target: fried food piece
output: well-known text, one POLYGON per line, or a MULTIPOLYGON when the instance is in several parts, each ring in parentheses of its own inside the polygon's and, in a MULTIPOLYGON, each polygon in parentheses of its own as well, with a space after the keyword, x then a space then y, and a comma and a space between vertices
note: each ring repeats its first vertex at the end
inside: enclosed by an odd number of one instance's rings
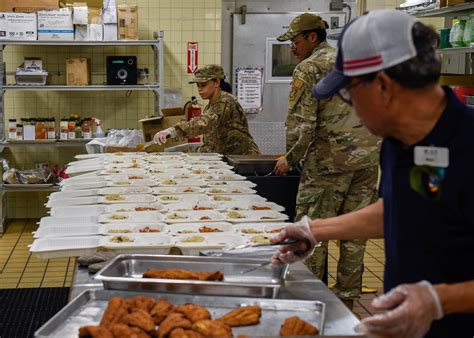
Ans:
POLYGON ((173 330, 177 328, 188 329, 192 329, 192 324, 183 314, 177 313, 172 313, 167 316, 165 320, 160 324, 158 332, 158 338, 164 338, 168 337, 173 330))
POLYGON ((203 226, 199 228, 199 232, 202 233, 208 233, 219 232, 223 232, 223 231, 217 228, 207 227, 208 226, 203 226))
POLYGON ((81 327, 79 330, 79 338, 114 338, 113 334, 105 327, 103 326, 84 326, 86 327, 81 327))
POLYGON ((151 310, 150 313, 153 319, 155 324, 159 325, 168 315, 170 313, 174 310, 175 306, 166 300, 159 300, 151 310))
POLYGON ((261 308, 258 306, 246 306, 232 311, 226 314, 222 317, 216 320, 221 321, 231 327, 244 326, 248 326, 258 324, 260 320, 261 314, 261 308))
POLYGON ((137 327, 147 332, 152 332, 155 328, 155 324, 153 319, 148 312, 141 309, 136 309, 135 311, 122 317, 122 323, 130 326, 137 327))
POLYGON ((115 324, 109 329, 112 333, 114 338, 151 338, 151 336, 147 333, 137 327, 131 327, 124 324, 115 324))
POLYGON ((128 309, 125 305, 124 299, 117 297, 110 299, 110 300, 102 318, 100 325, 108 328, 113 325, 120 322, 120 321, 124 315, 128 314, 128 309))
POLYGON ((197 272, 184 270, 174 269, 168 269, 162 270, 150 269, 145 271, 142 278, 150 278, 173 279, 182 279, 197 280, 208 281, 223 280, 224 276, 222 272, 218 271, 208 272, 197 272))
POLYGON ((207 319, 211 319, 211 315, 209 311, 205 308, 199 305, 191 304, 184 304, 179 306, 173 311, 176 313, 181 313, 193 323, 194 323, 201 320, 207 319))
POLYGON ((141 296, 137 296, 135 297, 129 298, 129 301, 133 302, 130 307, 130 311, 134 311, 138 309, 144 310, 146 312, 150 312, 153 307, 154 307, 156 303, 155 299, 151 297, 141 296))
POLYGON ((197 322, 192 325, 192 329, 206 337, 213 338, 233 337, 232 331, 231 327, 220 321, 202 320, 197 322))
POLYGON ((195 331, 191 330, 185 330, 181 328, 176 328, 178 329, 174 329, 169 336, 169 338, 204 338, 201 334, 195 331))
POLYGON ((293 316, 285 320, 285 321, 281 327, 280 332, 280 336, 298 336, 315 335, 319 333, 319 329, 308 323, 297 316, 293 316))

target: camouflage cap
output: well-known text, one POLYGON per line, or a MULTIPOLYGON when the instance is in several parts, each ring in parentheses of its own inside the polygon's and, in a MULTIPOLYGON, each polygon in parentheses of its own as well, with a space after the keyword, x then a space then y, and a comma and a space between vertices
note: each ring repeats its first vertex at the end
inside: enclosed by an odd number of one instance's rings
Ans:
POLYGON ((317 29, 328 29, 329 27, 326 21, 319 16, 314 14, 309 13, 305 13, 300 15, 293 19, 289 26, 289 28, 287 32, 277 37, 277 40, 283 42, 292 39, 299 34, 306 31, 317 29))
POLYGON ((222 81, 225 77, 224 72, 222 67, 218 65, 207 65, 205 66, 200 68, 194 72, 194 76, 192 80, 192 81, 189 82, 190 84, 195 83, 201 83, 206 82, 210 80, 217 79, 221 79, 222 81))

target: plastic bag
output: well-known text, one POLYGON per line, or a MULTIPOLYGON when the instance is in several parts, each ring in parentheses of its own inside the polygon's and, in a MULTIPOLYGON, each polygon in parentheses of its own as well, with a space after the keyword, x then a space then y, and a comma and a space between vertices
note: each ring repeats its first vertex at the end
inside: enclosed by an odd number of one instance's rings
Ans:
POLYGON ((462 19, 460 19, 453 25, 450 32, 450 36, 449 40, 450 44, 454 47, 463 47, 467 45, 464 42, 464 33, 466 24, 466 20, 462 19))
POLYGON ((97 138, 86 144, 87 153, 119 152, 129 152, 142 151, 144 147, 144 136, 142 130, 134 129, 113 129, 109 130, 106 138, 97 138))

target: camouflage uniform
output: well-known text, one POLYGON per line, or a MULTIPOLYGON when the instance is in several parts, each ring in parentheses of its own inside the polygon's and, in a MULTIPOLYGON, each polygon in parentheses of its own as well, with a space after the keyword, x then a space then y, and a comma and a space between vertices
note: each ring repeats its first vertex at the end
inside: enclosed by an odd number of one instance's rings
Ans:
MULTIPOLYGON (((294 70, 289 102, 289 113, 286 121, 287 135, 287 152, 285 156, 290 168, 302 166, 299 189, 297 197, 296 220, 307 214, 311 219, 326 218, 350 212, 365 207, 377 199, 376 187, 378 174, 378 159, 380 140, 370 134, 368 130, 362 127, 353 110, 338 97, 334 97, 328 100, 315 100, 310 89, 332 69, 335 62, 336 52, 327 42, 321 42, 314 50, 311 56, 301 62, 294 70)), ((358 298, 361 292, 365 241, 341 241, 336 285, 333 290, 342 300, 352 300, 358 298)), ((327 242, 321 247, 316 249, 313 255, 305 262, 308 268, 319 278, 323 277, 327 252, 327 242)), ((303 32, 297 26, 315 18, 310 14, 304 14, 295 19, 290 25, 290 29, 280 40, 290 39, 303 32)))
MULTIPOLYGON (((203 152, 214 152, 229 155, 259 154, 259 149, 249 132, 248 122, 245 113, 235 97, 228 93, 221 91, 215 103, 208 103, 201 116, 185 122, 178 123, 173 127, 176 135, 183 138, 203 135, 203 144, 198 151, 203 152)), ((194 79, 189 83, 202 82, 206 82, 212 79, 224 79, 224 74, 221 66, 210 65, 199 69, 194 75, 194 79)))

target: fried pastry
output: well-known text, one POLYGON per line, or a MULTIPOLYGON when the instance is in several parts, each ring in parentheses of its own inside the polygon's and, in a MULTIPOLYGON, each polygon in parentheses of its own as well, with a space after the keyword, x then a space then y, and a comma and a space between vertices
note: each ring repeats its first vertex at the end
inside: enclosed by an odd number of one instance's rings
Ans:
POLYGON ((170 303, 166 300, 159 300, 151 310, 150 313, 153 319, 155 324, 159 325, 167 316, 170 313, 175 309, 174 305, 170 303))
POLYGON ((133 302, 130 307, 130 311, 134 311, 136 309, 140 309, 150 313, 151 309, 155 306, 156 301, 155 299, 151 297, 141 296, 135 296, 137 297, 129 298, 129 300, 133 302))
POLYGON ((258 306, 246 306, 232 311, 226 314, 222 317, 216 320, 221 321, 231 327, 246 326, 258 324, 260 320, 261 314, 261 308, 258 306))
POLYGON ((184 304, 179 306, 173 311, 176 313, 181 313, 193 323, 194 323, 201 320, 207 319, 211 319, 211 315, 207 309, 199 305, 191 304, 184 304))
POLYGON ((185 330, 181 328, 176 328, 178 329, 174 329, 169 336, 169 338, 204 338, 201 334, 195 331, 191 330, 185 330))
POLYGON ((212 338, 216 338, 233 337, 231 327, 220 321, 202 320, 197 322, 192 325, 192 330, 196 331, 206 337, 212 338))
POLYGON ((120 322, 120 321, 124 315, 128 314, 128 307, 125 306, 125 300, 121 298, 115 297, 110 300, 102 318, 100 325, 109 328, 113 325, 120 322))
POLYGON ((163 270, 149 269, 143 274, 143 278, 150 278, 173 279, 181 279, 198 280, 209 281, 222 280, 224 276, 220 271, 208 272, 196 272, 184 270, 172 269, 163 270))
POLYGON ((153 319, 150 314, 146 311, 141 309, 135 309, 133 312, 122 317, 122 323, 130 326, 137 327, 147 332, 152 332, 155 328, 155 324, 153 319))
POLYGON ((114 338, 113 334, 105 327, 103 326, 84 326, 86 327, 81 327, 79 330, 79 338, 114 338))
POLYGON ((160 325, 158 331, 158 338, 164 338, 168 337, 173 330, 177 328, 188 329, 192 329, 192 324, 183 314, 177 313, 172 313, 166 317, 160 325))
POLYGON ((315 335, 319 333, 319 329, 308 323, 297 316, 293 316, 285 320, 285 321, 281 327, 280 332, 280 336, 298 336, 315 335))
POLYGON ((112 333, 114 338, 151 338, 151 336, 150 335, 139 328, 135 327, 131 327, 124 324, 116 324, 112 326, 111 326, 110 330, 112 333))

